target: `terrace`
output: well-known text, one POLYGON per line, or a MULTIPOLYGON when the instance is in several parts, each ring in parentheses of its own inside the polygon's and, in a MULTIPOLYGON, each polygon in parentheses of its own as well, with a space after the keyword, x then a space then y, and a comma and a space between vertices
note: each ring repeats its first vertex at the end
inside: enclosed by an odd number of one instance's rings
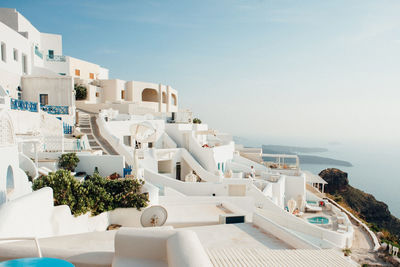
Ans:
POLYGON ((300 175, 300 167, 299 158, 297 155, 279 154, 262 154, 263 163, 264 165, 272 170, 276 170, 281 173, 284 174, 289 175, 296 176, 300 175))

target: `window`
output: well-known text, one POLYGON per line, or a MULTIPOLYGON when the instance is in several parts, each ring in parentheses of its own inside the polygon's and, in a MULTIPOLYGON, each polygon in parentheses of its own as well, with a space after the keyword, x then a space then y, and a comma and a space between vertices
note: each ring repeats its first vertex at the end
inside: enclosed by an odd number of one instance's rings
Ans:
POLYGON ((65 73, 59 73, 59 75, 65 76, 67 74, 65 73))
POLYGON ((175 94, 171 94, 172 98, 173 105, 176 106, 177 104, 177 96, 175 94))
POLYGON ((6 182, 6 186, 7 194, 11 193, 14 189, 14 179, 13 170, 11 166, 8 166, 7 173, 6 182))
POLYGON ((53 59, 54 57, 54 50, 48 50, 48 55, 49 59, 53 59))
POLYGON ((18 92, 18 100, 21 100, 22 98, 22 96, 21 92, 18 92))
POLYGON ((125 97, 125 92, 123 89, 121 92, 121 99, 124 99, 125 97))
POLYGON ((97 97, 101 96, 100 95, 99 91, 98 93, 97 91, 95 95, 97 96, 95 97, 97 97))
POLYGON ((24 74, 27 74, 27 56, 24 54, 22 54, 22 70, 24 74))
POLYGON ((40 105, 48 105, 48 94, 40 94, 40 105))
POLYGON ((75 69, 75 76, 80 76, 80 70, 79 69, 75 69))
POLYGON ((90 79, 94 79, 94 73, 89 73, 89 77, 90 79))
POLYGON ((6 44, 2 42, 1 45, 1 60, 4 62, 6 62, 6 44))
POLYGON ((13 51, 13 57, 15 61, 18 61, 18 51, 19 50, 15 49, 13 51))

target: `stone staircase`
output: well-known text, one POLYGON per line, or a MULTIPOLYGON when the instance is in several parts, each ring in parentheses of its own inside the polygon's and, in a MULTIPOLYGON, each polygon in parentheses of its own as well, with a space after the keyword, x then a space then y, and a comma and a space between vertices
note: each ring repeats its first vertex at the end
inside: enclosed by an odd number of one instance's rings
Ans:
POLYGON ((90 145, 92 150, 101 150, 103 153, 103 155, 119 155, 112 147, 100 134, 98 127, 96 123, 96 115, 92 114, 82 111, 78 111, 78 122, 77 126, 79 127, 81 132, 87 135, 90 145))

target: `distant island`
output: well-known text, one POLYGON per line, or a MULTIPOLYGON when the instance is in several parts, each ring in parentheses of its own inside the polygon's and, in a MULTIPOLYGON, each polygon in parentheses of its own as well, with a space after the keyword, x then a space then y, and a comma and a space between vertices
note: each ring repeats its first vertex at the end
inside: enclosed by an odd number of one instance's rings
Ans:
POLYGON ((279 145, 262 145, 262 149, 263 153, 268 154, 283 154, 298 155, 301 164, 314 164, 329 165, 349 167, 354 166, 350 162, 331 158, 312 155, 304 155, 298 153, 317 153, 329 151, 326 148, 312 147, 285 146, 279 145))

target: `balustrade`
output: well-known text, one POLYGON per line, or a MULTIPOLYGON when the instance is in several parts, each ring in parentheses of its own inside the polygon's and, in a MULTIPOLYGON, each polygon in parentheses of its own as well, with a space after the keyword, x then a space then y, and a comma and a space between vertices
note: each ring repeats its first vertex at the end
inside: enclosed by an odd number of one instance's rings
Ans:
POLYGON ((38 112, 38 103, 36 102, 27 101, 16 99, 11 98, 10 101, 11 101, 10 105, 11 109, 16 110, 21 110, 33 112, 38 112))

